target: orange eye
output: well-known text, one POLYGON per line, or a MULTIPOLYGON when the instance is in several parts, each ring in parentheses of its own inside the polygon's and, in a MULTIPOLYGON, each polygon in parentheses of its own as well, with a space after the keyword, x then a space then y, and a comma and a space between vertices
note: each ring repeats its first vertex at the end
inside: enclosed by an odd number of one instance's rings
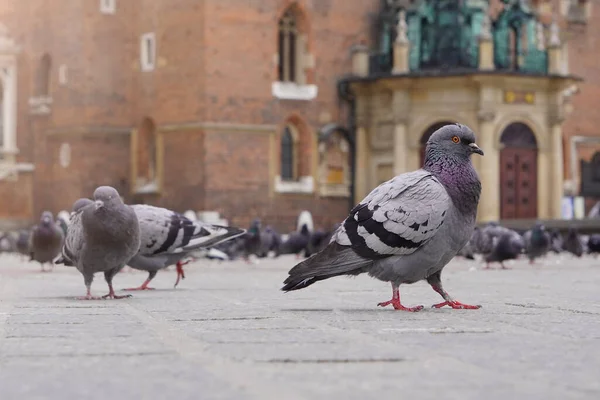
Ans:
POLYGON ((460 142, 460 138, 458 136, 454 136, 453 135, 452 140, 454 143, 458 143, 460 142))

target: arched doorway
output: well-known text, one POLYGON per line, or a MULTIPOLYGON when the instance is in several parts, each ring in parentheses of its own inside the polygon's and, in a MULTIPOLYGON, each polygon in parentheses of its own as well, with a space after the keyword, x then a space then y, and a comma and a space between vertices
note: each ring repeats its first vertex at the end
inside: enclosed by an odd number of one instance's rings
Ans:
POLYGON ((454 124, 456 122, 446 121, 442 121, 444 122, 439 122, 432 125, 426 129, 422 136, 420 140, 420 165, 423 166, 425 157, 426 144, 431 135, 437 130, 446 125, 454 124))
POLYGON ((537 143, 534 133, 525 123, 512 123, 504 129, 500 140, 503 146, 500 153, 501 219, 532 219, 537 218, 537 143))

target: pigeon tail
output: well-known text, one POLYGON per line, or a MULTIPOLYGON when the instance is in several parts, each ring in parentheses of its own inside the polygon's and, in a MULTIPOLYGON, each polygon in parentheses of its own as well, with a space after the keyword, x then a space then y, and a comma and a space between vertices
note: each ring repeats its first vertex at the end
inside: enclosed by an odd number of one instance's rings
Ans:
POLYGON ((192 251, 201 248, 211 247, 223 242, 245 234, 246 230, 240 228, 216 225, 202 225, 202 229, 200 234, 192 237, 188 243, 181 249, 184 251, 192 251))
POLYGON ((309 286, 318 281, 341 275, 358 275, 367 271, 365 269, 372 265, 373 261, 362 257, 355 253, 350 247, 342 246, 336 242, 332 242, 323 250, 298 264, 289 271, 289 277, 284 281, 284 285, 281 290, 286 292, 301 289, 309 286))

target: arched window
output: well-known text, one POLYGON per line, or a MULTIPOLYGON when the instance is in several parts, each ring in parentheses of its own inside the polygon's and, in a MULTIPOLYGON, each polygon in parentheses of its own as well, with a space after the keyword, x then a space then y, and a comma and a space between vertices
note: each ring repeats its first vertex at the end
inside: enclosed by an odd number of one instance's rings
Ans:
POLYGON ((281 139, 281 156, 280 154, 281 162, 281 180, 294 180, 296 177, 296 170, 295 143, 294 136, 290 127, 286 126, 282 134, 281 139))
POLYGON ((36 91, 36 95, 42 97, 49 96, 50 90, 50 78, 52 63, 51 57, 47 52, 41 57, 37 73, 36 91))
POLYGON ((290 6, 279 21, 278 62, 278 79, 282 82, 297 82, 297 69, 298 53, 299 49, 298 42, 297 19, 293 9, 290 6))
POLYGON ((157 140, 156 127, 154 121, 146 116, 143 120, 138 129, 133 137, 132 148, 134 152, 132 160, 136 161, 132 166, 136 191, 138 193, 154 193, 159 190, 158 185, 157 140))

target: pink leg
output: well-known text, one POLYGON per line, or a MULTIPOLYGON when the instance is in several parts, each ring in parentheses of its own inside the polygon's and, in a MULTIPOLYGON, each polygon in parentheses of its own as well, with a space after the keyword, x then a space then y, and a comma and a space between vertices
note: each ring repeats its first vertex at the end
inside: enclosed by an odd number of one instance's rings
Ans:
POLYGON ((75 299, 80 300, 98 300, 102 299, 101 297, 93 296, 91 295, 91 291, 90 287, 87 287, 87 291, 85 296, 78 297, 75 299))
POLYGON ((384 307, 391 304, 395 310, 400 310, 412 312, 417 312, 424 308, 422 305, 417 306, 413 307, 406 307, 401 304, 399 290, 398 286, 392 283, 392 287, 393 293, 392 299, 388 301, 378 303, 378 306, 384 307))
POLYGON ((479 305, 469 305, 461 303, 451 298, 445 290, 440 286, 442 285, 432 284, 432 288, 443 297, 445 301, 441 303, 435 304, 431 307, 440 308, 446 306, 448 306, 454 309, 478 309, 482 307, 479 305))
POLYGON ((174 287, 176 288, 178 285, 180 281, 180 279, 185 279, 185 275, 184 271, 182 267, 190 262, 190 261, 183 262, 179 261, 176 265, 177 277, 174 287))
POLYGON ((130 288, 124 289, 122 290, 129 291, 148 290, 154 290, 154 288, 150 287, 148 287, 149 282, 150 284, 151 279, 149 278, 147 279, 146 279, 142 285, 136 288, 130 288))
POLYGON ((126 295, 120 296, 116 295, 112 286, 113 285, 109 283, 108 285, 109 287, 109 293, 101 297, 104 299, 110 298, 111 299, 122 299, 132 297, 131 295, 126 295))

